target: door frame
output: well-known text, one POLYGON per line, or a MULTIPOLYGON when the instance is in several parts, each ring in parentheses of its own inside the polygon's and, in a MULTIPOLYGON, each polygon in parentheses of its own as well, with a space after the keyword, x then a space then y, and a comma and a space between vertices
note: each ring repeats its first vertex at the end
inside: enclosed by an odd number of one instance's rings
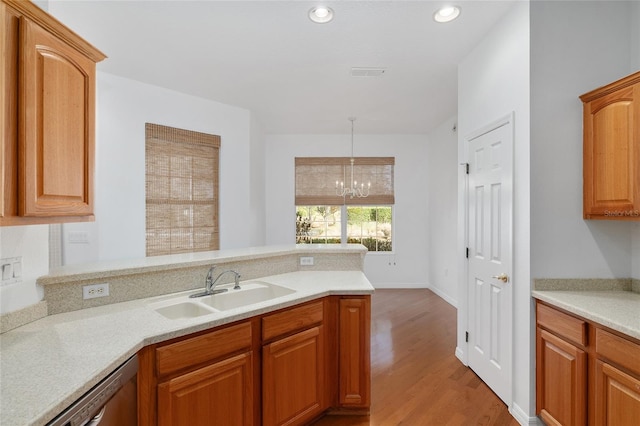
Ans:
MULTIPOLYGON (((455 351, 455 355, 465 366, 469 366, 469 345, 466 334, 469 328, 469 298, 468 283, 469 273, 467 253, 467 249, 469 242, 468 228, 469 210, 469 177, 466 170, 469 163, 469 142, 474 139, 505 125, 510 126, 512 145, 511 159, 512 173, 509 189, 511 193, 511 210, 509 228, 510 235, 508 248, 511 253, 511 260, 508 273, 512 279, 514 275, 514 258, 513 254, 514 240, 514 221, 513 214, 515 163, 515 113, 513 111, 493 121, 462 137, 460 148, 461 150, 459 173, 458 216, 458 268, 461 272, 458 276, 458 304, 457 327, 457 345, 455 351)), ((511 378, 508 402, 509 409, 513 403, 514 375, 513 349, 515 327, 512 327, 510 352, 511 378)), ((515 302, 515 291, 512 291, 511 299, 512 307, 515 302)), ((509 283, 513 286, 513 280, 509 283)))

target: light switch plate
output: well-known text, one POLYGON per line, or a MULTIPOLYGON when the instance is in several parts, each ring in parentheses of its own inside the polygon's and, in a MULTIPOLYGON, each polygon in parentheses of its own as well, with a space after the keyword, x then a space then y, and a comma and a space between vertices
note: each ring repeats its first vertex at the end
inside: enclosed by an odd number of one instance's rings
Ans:
POLYGON ((7 258, 0 259, 0 284, 1 286, 17 283, 22 281, 22 256, 7 258))

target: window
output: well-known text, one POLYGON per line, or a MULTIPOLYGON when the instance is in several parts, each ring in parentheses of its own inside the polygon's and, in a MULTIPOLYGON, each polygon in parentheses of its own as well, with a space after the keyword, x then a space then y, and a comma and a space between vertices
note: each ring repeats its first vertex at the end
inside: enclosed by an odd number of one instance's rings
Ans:
POLYGON ((392 206, 347 206, 347 239, 348 243, 359 243, 365 245, 369 251, 392 251, 392 206))
POLYGON ((392 206, 296 206, 296 244, 321 244, 340 243, 346 238, 347 243, 359 243, 367 247, 370 252, 381 252, 392 251, 392 206), (341 219, 346 215, 347 219, 344 227, 341 219))
POLYGON ((146 123, 146 252, 148 256, 212 250, 219 249, 218 204, 218 180, 220 136, 146 123))
POLYGON ((342 215, 341 206, 296 206, 296 243, 305 243, 312 244, 341 243, 341 236, 342 232, 341 219, 342 215))
POLYGON ((393 184, 393 170, 395 161, 394 157, 378 157, 356 158, 354 175, 357 182, 371 182, 371 191, 368 197, 362 198, 336 196, 335 182, 348 180, 350 158, 334 157, 295 158, 296 204, 296 243, 303 244, 332 243, 361 243, 371 251, 392 251, 392 207, 395 202, 393 184))

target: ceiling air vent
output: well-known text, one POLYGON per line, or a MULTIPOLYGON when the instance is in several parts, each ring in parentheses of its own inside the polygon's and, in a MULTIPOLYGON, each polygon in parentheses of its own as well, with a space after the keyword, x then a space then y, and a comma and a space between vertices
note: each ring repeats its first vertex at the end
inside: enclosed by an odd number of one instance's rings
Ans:
POLYGON ((381 77, 386 73, 386 68, 362 67, 351 67, 351 76, 356 77, 381 77))

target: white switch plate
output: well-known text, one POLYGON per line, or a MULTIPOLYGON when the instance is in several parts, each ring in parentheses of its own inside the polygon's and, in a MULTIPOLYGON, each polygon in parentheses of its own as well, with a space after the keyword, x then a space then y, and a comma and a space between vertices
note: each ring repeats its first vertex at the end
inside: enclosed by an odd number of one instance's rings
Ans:
POLYGON ((96 284, 83 286, 83 299, 89 299, 109 296, 109 283, 99 283, 101 284, 96 284))
POLYGON ((312 256, 301 256, 300 259, 300 265, 303 266, 313 266, 314 264, 314 257, 312 256))
POLYGON ((4 286, 5 285, 17 283, 22 281, 21 277, 22 275, 22 256, 0 259, 0 285, 4 286))

